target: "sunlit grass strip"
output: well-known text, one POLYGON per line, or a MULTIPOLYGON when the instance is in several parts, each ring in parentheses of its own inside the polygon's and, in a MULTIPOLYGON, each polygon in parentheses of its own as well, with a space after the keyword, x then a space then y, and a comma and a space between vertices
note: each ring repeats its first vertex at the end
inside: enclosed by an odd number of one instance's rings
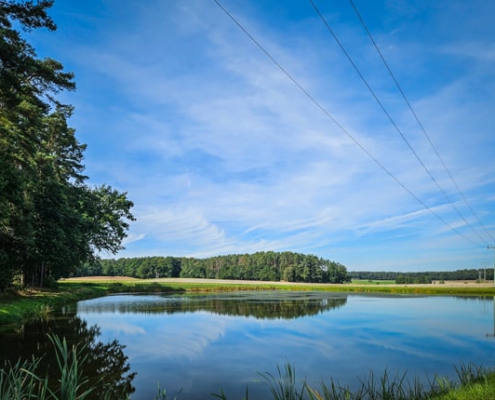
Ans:
POLYGON ((156 288, 160 285, 168 290, 174 290, 190 292, 240 291, 244 290, 261 291, 281 290, 298 291, 318 291, 337 292, 360 293, 404 294, 453 295, 490 295, 495 296, 495 288, 491 287, 461 286, 421 285, 423 286, 407 285, 366 285, 344 284, 278 284, 263 283, 257 284, 243 284, 241 280, 237 283, 215 283, 207 282, 203 283, 198 280, 198 282, 186 282, 158 281, 151 283, 147 283, 137 284, 135 281, 129 282, 114 283, 114 285, 122 285, 123 290, 135 288, 149 289, 156 288))
POLYGON ((89 277, 83 280, 73 281, 61 281, 62 285, 84 284, 91 283, 96 285, 101 284, 108 284, 114 289, 120 287, 124 290, 135 291, 136 287, 148 292, 162 287, 166 290, 173 290, 197 292, 232 291, 251 290, 255 291, 262 290, 320 291, 361 293, 408 294, 471 295, 495 295, 495 287, 469 285, 454 286, 442 285, 416 285, 412 284, 396 285, 386 281, 388 284, 364 284, 360 283, 340 284, 316 284, 267 282, 253 283, 248 283, 241 281, 211 282, 198 279, 194 282, 179 282, 167 279, 151 280, 141 280, 137 279, 127 280, 114 280, 110 277, 106 280, 93 280, 89 277))

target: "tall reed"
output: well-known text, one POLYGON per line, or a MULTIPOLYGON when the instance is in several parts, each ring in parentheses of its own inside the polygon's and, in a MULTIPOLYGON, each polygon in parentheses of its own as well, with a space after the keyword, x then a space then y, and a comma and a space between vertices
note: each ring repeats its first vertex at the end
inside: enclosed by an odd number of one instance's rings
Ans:
POLYGON ((34 359, 22 361, 18 360, 14 365, 7 361, 4 366, 0 371, 0 399, 22 400, 27 399, 46 399, 46 380, 44 382, 34 374, 42 358, 34 359))
MULTIPOLYGON (((84 400, 95 390, 96 386, 83 389, 89 380, 83 374, 82 366, 87 359, 83 354, 85 346, 74 345, 69 347, 65 338, 61 339, 55 335, 47 334, 53 345, 60 374, 58 384, 54 387, 49 384, 47 375, 40 375, 38 371, 43 357, 24 361, 18 360, 14 365, 7 361, 0 371, 0 399, 17 400, 84 400)), ((109 392, 102 400, 111 400, 109 392)))
POLYGON ((58 366, 61 373, 60 385, 56 393, 48 389, 53 396, 53 398, 62 400, 66 399, 75 400, 83 400, 96 388, 89 388, 81 393, 81 387, 87 383, 88 379, 83 376, 81 366, 85 361, 87 357, 82 355, 85 346, 80 346, 74 345, 69 350, 65 337, 61 341, 58 336, 52 335, 47 335, 54 346, 58 366))

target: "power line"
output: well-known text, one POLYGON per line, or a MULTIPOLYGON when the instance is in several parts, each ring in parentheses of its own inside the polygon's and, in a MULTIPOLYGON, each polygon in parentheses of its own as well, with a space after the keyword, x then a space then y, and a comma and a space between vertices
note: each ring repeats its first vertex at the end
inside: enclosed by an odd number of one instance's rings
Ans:
POLYGON ((417 201, 427 210, 454 232, 473 244, 478 245, 476 243, 453 227, 412 192, 382 164, 341 124, 300 84, 296 80, 292 75, 279 64, 276 60, 242 25, 218 0, 213 0, 217 5, 248 37, 299 89, 341 130, 363 151, 385 172, 398 184, 417 201))
POLYGON ((313 0, 309 0, 314 9, 344 54, 371 94, 390 122, 416 158, 417 160, 444 196, 448 202, 471 230, 477 235, 479 239, 487 245, 489 243, 479 235, 461 213, 457 207, 445 191, 438 182, 422 160, 404 135, 392 117, 371 87, 355 63, 338 38, 336 34, 330 26, 316 5, 313 0))
POLYGON ((491 240, 495 241, 493 237, 483 224, 460 188, 435 146, 409 101, 406 95, 392 71, 379 48, 365 22, 358 10, 353 0, 349 0, 357 16, 370 39, 389 73, 407 105, 414 117, 424 135, 427 139, 444 169, 446 171, 454 185, 473 215, 474 215, 477 221, 484 231, 490 238, 491 240))

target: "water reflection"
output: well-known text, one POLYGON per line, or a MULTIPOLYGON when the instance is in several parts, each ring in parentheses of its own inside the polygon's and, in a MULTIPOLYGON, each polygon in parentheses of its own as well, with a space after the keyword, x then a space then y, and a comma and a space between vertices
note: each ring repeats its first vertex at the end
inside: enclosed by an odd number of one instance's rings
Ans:
POLYGON ((206 311, 221 315, 252 317, 259 319, 291 319, 319 314, 326 311, 344 306, 347 301, 347 296, 343 294, 325 295, 318 293, 265 292, 253 293, 239 292, 228 295, 184 296, 180 298, 175 295, 146 295, 142 296, 130 295, 115 295, 78 303, 78 313, 122 313, 145 314, 167 314, 188 313, 206 311))
MULTIPOLYGON (((112 376, 115 386, 135 390, 132 400, 154 399, 158 381, 172 398, 182 389, 179 399, 208 398, 210 393, 218 393, 222 387, 229 398, 242 398, 248 385, 251 399, 271 398, 258 372, 269 372, 276 375, 277 364, 288 362, 295 366, 300 379, 306 377, 315 388, 331 377, 343 384, 357 384, 373 370, 377 374, 400 371, 422 378, 437 375, 455 377, 454 365, 470 361, 490 367, 494 362, 495 342, 486 335, 493 327, 493 299, 452 297, 356 295, 352 294, 289 292, 241 292, 202 296, 118 295, 78 302, 76 314, 74 307, 63 310, 68 322, 60 319, 51 322, 51 326, 27 327, 22 335, 27 340, 12 351, 45 351, 49 343, 40 339, 30 342, 29 331, 38 330, 41 337, 48 328, 61 335, 76 334, 82 336, 70 340, 90 342, 97 359, 93 361, 92 374, 112 376)), ((12 346, 0 336, 0 350, 2 355, 12 346)))
POLYGON ((493 297, 493 328, 492 332, 486 334, 487 337, 490 337, 495 338, 495 297, 493 297))
POLYGON ((128 356, 124 352, 125 346, 115 339, 105 342, 98 340, 101 332, 97 325, 91 325, 76 315, 76 307, 64 307, 61 313, 51 320, 43 322, 38 321, 25 324, 18 332, 3 333, 0 342, 0 361, 7 360, 13 361, 19 358, 28 359, 32 356, 39 357, 43 356, 42 369, 38 372, 43 375, 48 374, 51 382, 56 385, 60 377, 53 345, 48 338, 47 333, 55 334, 61 338, 65 337, 69 347, 78 344, 79 348, 84 348, 80 355, 85 359, 83 366, 83 374, 90 380, 81 388, 81 392, 98 382, 97 389, 91 393, 90 398, 99 399, 108 393, 112 399, 122 398, 133 393, 135 389, 131 383, 137 373, 131 372, 128 356))

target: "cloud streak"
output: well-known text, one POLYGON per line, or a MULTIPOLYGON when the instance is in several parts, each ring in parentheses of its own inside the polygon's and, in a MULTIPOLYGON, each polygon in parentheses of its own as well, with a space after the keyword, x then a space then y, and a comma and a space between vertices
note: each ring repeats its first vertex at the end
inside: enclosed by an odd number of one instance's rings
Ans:
MULTIPOLYGON (((397 184, 357 146, 233 24, 213 2, 126 4, 116 7, 114 0, 94 0, 98 13, 81 6, 75 10, 63 4, 55 4, 54 17, 60 25, 56 42, 43 35, 37 38, 40 47, 49 54, 65 49, 57 58, 68 61, 77 76, 79 92, 69 98, 77 110, 73 123, 88 146, 86 162, 93 182, 109 184, 130 194, 138 221, 132 225, 125 249, 119 256, 152 255, 181 255, 202 256, 270 250, 311 252, 343 263, 351 269, 444 269, 476 267, 489 256, 479 252, 480 242, 429 178, 368 93, 311 8, 305 3, 282 4, 276 10, 256 0, 241 6, 227 0, 224 4, 277 61, 354 137, 425 204, 479 246, 472 245, 443 224, 397 184), (84 42, 76 33, 86 34, 84 42)), ((422 122, 467 199, 493 235, 494 171, 493 106, 495 102, 493 44, 485 39, 492 28, 485 16, 492 7, 476 0, 485 15, 470 10, 458 15, 450 2, 444 14, 435 6, 419 6, 411 0, 402 2, 402 6, 357 4, 422 122), (453 28, 459 21, 467 30, 462 38, 453 28)), ((341 4, 337 9, 321 4, 321 10, 412 145, 468 221, 479 230, 475 218, 455 188, 397 92, 351 9, 341 4)))

